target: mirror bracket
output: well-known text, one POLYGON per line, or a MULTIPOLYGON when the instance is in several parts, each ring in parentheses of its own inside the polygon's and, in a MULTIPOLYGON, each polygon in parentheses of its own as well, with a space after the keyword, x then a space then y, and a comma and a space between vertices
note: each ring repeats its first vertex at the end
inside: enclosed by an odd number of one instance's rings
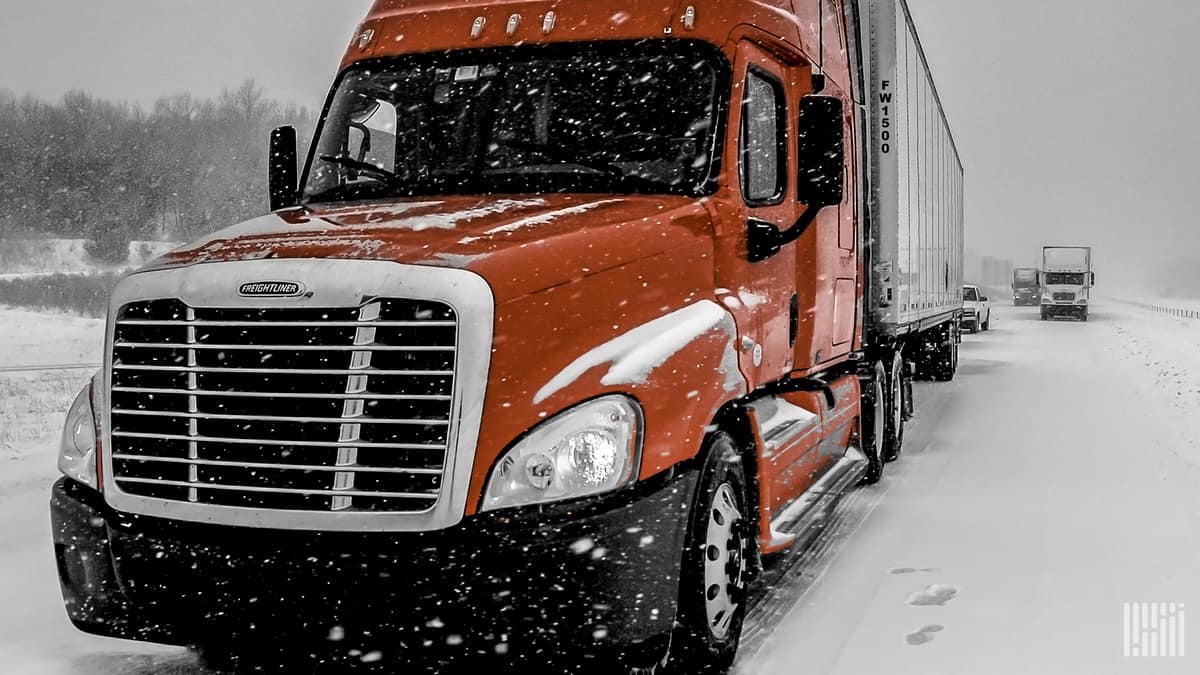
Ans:
POLYGON ((748 224, 748 260, 753 263, 765 261, 779 252, 782 247, 799 239, 814 221, 817 215, 825 207, 818 205, 812 205, 807 207, 798 220, 787 231, 781 231, 773 224, 752 218, 748 224))

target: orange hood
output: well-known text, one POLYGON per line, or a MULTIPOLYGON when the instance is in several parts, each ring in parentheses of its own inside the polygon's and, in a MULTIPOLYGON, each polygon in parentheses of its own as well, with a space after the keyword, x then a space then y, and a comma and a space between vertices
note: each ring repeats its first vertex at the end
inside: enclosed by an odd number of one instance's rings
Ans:
POLYGON ((482 275, 491 284, 498 304, 696 242, 696 237, 711 236, 711 222, 702 202, 679 196, 545 195, 541 196, 454 196, 349 206, 299 208, 259 217, 220 231, 169 253, 150 264, 152 269, 224 261, 274 258, 369 259, 467 269, 482 275))

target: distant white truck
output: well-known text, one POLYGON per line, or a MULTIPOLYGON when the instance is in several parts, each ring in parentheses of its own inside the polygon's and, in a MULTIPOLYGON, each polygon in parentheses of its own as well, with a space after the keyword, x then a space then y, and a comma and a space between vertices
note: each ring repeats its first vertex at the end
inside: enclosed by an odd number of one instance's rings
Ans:
POLYGON ((1091 288, 1095 282, 1095 274, 1092 270, 1091 248, 1079 246, 1044 246, 1042 252, 1041 285, 1042 289, 1041 310, 1041 320, 1047 320, 1054 317, 1073 317, 1083 321, 1088 321, 1091 288))
POLYGON ((963 285, 963 316, 962 321, 963 327, 974 333, 990 330, 990 309, 990 298, 983 293, 978 286, 970 285, 963 285))

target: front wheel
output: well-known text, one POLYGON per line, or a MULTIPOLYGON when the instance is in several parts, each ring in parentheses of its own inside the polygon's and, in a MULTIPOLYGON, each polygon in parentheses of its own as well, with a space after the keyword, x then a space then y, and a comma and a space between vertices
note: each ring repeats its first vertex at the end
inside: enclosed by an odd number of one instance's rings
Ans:
POLYGON ((738 647, 747 604, 749 585, 749 565, 755 544, 747 498, 746 480, 740 454, 732 436, 718 431, 707 439, 704 450, 705 460, 690 522, 681 581, 679 604, 679 628, 671 651, 670 672, 712 674, 725 672, 731 667, 738 647))

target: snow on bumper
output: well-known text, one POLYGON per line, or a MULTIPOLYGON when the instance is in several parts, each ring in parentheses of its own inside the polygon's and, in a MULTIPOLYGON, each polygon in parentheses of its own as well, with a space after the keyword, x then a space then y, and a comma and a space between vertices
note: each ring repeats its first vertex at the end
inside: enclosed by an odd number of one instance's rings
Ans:
POLYGON ((330 651, 402 651, 406 660, 420 652, 510 654, 571 651, 579 655, 611 655, 613 651, 659 649, 673 626, 685 527, 696 480, 695 471, 669 472, 613 495, 560 506, 497 513, 471 518, 452 530, 426 533, 371 533, 286 532, 192 524, 113 512, 90 490, 64 478, 54 486, 51 509, 60 580, 69 615, 79 629, 93 634, 182 645, 216 640, 246 644, 324 640, 330 651))

